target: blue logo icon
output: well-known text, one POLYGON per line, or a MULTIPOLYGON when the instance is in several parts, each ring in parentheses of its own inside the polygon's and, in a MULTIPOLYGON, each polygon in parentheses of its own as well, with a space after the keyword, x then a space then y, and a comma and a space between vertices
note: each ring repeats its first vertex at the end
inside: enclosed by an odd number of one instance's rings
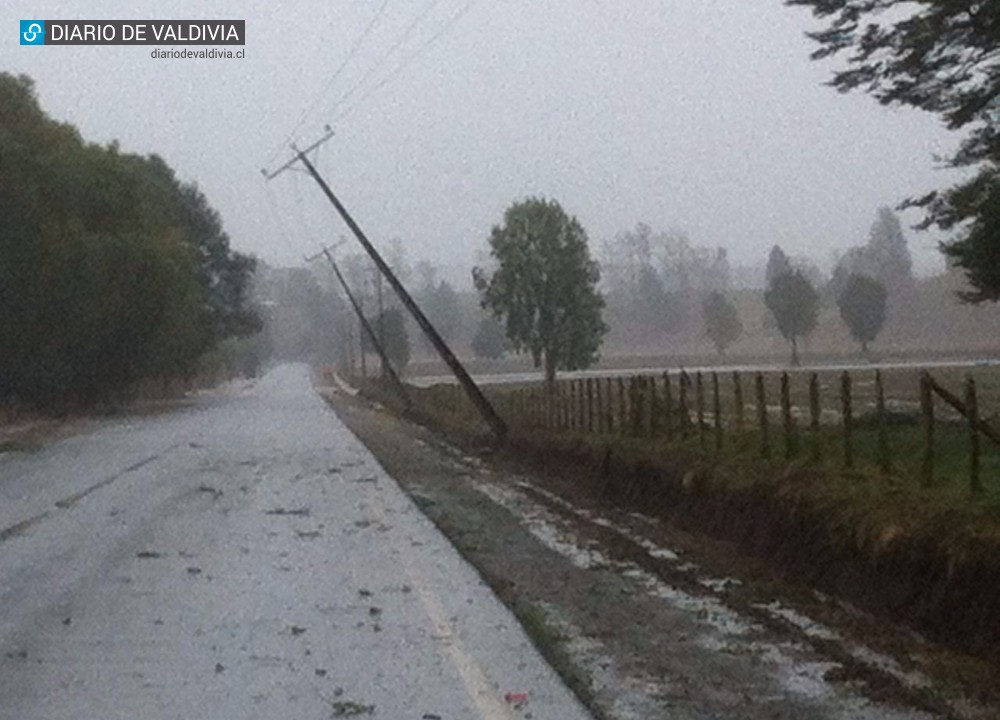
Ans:
POLYGON ((20 45, 45 45, 45 22, 42 20, 20 20, 20 45))

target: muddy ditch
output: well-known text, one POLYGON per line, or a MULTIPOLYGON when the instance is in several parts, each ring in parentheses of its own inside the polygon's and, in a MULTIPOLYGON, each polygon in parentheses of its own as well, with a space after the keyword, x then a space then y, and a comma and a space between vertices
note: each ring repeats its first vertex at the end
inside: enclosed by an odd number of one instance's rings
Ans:
MULTIPOLYGON (((981 532, 991 521, 968 525, 966 515, 948 511, 908 524, 888 521, 876 511, 867 517, 841 511, 836 495, 823 491, 824 473, 802 468, 781 471, 762 464, 736 470, 708 462, 703 456, 682 449, 653 448, 648 444, 608 438, 602 441, 553 435, 512 435, 498 451, 487 438, 473 430, 458 428, 426 411, 410 411, 406 416, 471 452, 488 450, 493 460, 537 470, 556 492, 568 498, 582 498, 657 517, 685 531, 703 534, 738 545, 742 552, 764 561, 782 577, 843 600, 863 610, 911 628, 943 646, 1000 664, 1000 532, 981 532), (725 473, 745 472, 736 480, 725 473)), ((394 398, 372 383, 362 389, 363 396, 399 413, 394 398)), ((914 500, 900 496, 900 503, 914 500)))
POLYGON ((876 531, 843 524, 844 517, 816 501, 807 484, 822 482, 822 477, 803 471, 788 473, 778 481, 744 482, 734 486, 716 480, 715 473, 724 472, 695 459, 636 460, 610 443, 604 447, 549 438, 542 442, 524 437, 511 439, 502 453, 509 459, 527 464, 556 479, 560 492, 586 495, 623 509, 639 510, 685 529, 736 543, 745 552, 764 559, 783 574, 864 609, 919 630, 936 642, 995 661, 1000 660, 1000 548, 991 540, 964 533, 946 516, 914 533, 893 524, 876 531))

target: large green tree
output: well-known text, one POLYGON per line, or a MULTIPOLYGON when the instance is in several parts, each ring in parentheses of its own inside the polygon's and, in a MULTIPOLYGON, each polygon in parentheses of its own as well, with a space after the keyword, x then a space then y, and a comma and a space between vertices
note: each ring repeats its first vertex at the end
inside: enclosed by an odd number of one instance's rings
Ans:
POLYGON ((793 268, 790 259, 780 246, 774 245, 770 250, 765 272, 765 289, 769 289, 777 277, 791 272, 793 268))
POLYGON ((597 288, 600 275, 598 264, 590 257, 586 233, 576 218, 569 215, 553 200, 531 198, 513 205, 505 212, 503 224, 493 228, 489 241, 491 257, 497 266, 491 272, 478 267, 473 270, 474 282, 480 293, 482 305, 505 323, 506 333, 515 351, 530 352, 536 367, 544 366, 547 384, 553 388, 557 370, 583 369, 594 363, 607 328, 602 317, 604 301, 597 288))
POLYGON ((950 129, 967 131, 956 153, 949 159, 951 166, 976 170, 971 178, 945 190, 932 192, 906 203, 928 209, 923 226, 958 230, 957 236, 942 247, 955 264, 964 269, 974 290, 963 295, 968 302, 1000 301, 1000 274, 995 269, 1000 258, 1000 105, 1000 4, 993 0, 977 2, 972 0, 786 0, 786 4, 810 7, 814 15, 827 21, 825 28, 809 34, 820 45, 812 57, 823 58, 846 53, 846 68, 836 71, 830 84, 842 92, 860 89, 874 96, 881 104, 913 106, 940 115, 950 129))
POLYGON ((255 261, 232 251, 218 217, 195 186, 181 183, 160 157, 122 154, 116 144, 104 146, 84 142, 74 127, 48 118, 38 104, 30 78, 0 73, 0 224, 0 394, 48 405, 92 402, 143 377, 189 374, 201 356, 224 338, 248 334, 259 325, 247 299, 247 286, 255 261))
POLYGON ((720 355, 725 355, 726 349, 739 338, 743 331, 743 327, 736 307, 722 292, 713 292, 706 297, 703 303, 703 318, 705 326, 705 333, 712 342, 720 355))
POLYGON ((798 340, 809 335, 816 326, 819 309, 819 294, 801 271, 795 270, 790 272, 786 272, 774 278, 765 293, 765 302, 775 319, 779 330, 784 338, 790 341, 792 349, 792 365, 799 365, 798 340))
POLYGON ((862 353, 868 354, 868 343, 874 341, 882 329, 885 322, 887 299, 888 294, 885 285, 879 280, 855 273, 849 277, 837 300, 841 317, 847 326, 853 338, 861 344, 862 353))

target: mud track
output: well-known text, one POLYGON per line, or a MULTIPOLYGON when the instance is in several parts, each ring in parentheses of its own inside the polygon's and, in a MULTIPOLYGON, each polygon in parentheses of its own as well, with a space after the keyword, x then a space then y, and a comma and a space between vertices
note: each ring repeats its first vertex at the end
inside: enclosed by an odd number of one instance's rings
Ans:
POLYGON ((363 399, 330 389, 323 394, 345 422, 521 619, 540 649, 599 718, 918 718, 1000 718, 994 668, 981 660, 959 655, 789 580, 765 562, 744 555, 737 547, 625 509, 611 507, 567 466, 566 472, 540 471, 508 454, 469 453, 363 399))

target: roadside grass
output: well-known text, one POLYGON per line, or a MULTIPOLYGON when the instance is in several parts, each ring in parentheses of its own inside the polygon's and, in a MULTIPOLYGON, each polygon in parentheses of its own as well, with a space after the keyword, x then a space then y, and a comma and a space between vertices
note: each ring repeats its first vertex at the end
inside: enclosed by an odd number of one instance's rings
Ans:
MULTIPOLYGON (((890 453, 888 470, 881 463, 878 418, 862 404, 855 403, 851 468, 844 464, 844 432, 837 421, 824 423, 814 433, 800 415, 793 425, 798 450, 788 458, 780 409, 768 409, 768 457, 761 454, 762 437, 753 405, 744 405, 744 432, 722 411, 723 445, 717 451, 714 419, 707 414, 699 430, 693 409, 684 438, 675 422, 670 439, 661 423, 653 427, 626 414, 623 428, 620 408, 613 407, 614 431, 601 433, 551 429, 542 425, 540 395, 525 397, 537 384, 486 387, 487 394, 511 428, 503 456, 551 472, 555 488, 676 521, 681 528, 735 542, 823 592, 841 597, 881 616, 911 625, 946 645, 983 657, 999 659, 1000 626, 995 622, 1000 606, 1000 447, 981 435, 980 493, 970 489, 969 424, 936 412, 934 428, 935 475, 925 484, 923 472, 925 429, 919 415, 896 408, 889 411, 884 431, 890 453)), ((427 388, 411 388, 415 419, 467 449, 491 447, 490 432, 457 386, 440 385, 427 388)), ((363 391, 388 407, 399 409, 389 390, 373 383, 363 391)))
MULTIPOLYGON (((749 375, 743 377, 745 431, 736 433, 732 403, 722 403, 723 447, 716 451, 714 421, 707 413, 700 433, 695 421, 689 425, 684 438, 676 426, 669 440, 659 422, 650 430, 629 427, 599 434, 549 429, 520 420, 513 400, 516 392, 538 387, 537 383, 487 387, 487 394, 508 421, 515 441, 545 454, 547 449, 593 459, 595 466, 610 451, 620 467, 685 468, 681 473, 694 472, 713 488, 737 490, 767 485, 825 514, 837 532, 833 540, 844 548, 861 546, 876 550, 898 539, 930 541, 962 561, 989 548, 1000 548, 1000 445, 980 436, 980 493, 970 489, 970 433, 967 423, 938 410, 934 426, 934 471, 931 483, 924 484, 922 470, 926 435, 919 416, 906 406, 905 389, 917 388, 918 369, 886 374, 887 395, 897 401, 888 414, 885 432, 889 461, 888 472, 881 463, 878 424, 874 412, 874 378, 855 373, 854 426, 851 438, 853 466, 844 466, 844 435, 837 416, 813 433, 803 416, 801 403, 808 403, 807 380, 791 382, 793 407, 795 452, 789 457, 777 400, 779 373, 767 375, 769 456, 763 457, 749 375)), ((412 390, 417 407, 435 426, 459 437, 485 437, 489 433, 457 386, 440 385, 412 390)), ((1000 368, 977 368, 973 373, 979 385, 983 417, 1000 406, 1000 368)), ((839 390, 839 373, 830 373, 821 383, 824 410, 838 409, 833 400, 839 390)), ((967 370, 959 368, 949 375, 936 371, 939 382, 957 389, 967 370)))
MULTIPOLYGON (((885 432, 889 472, 881 468, 874 371, 851 372, 854 425, 851 440, 854 461, 851 469, 844 468, 844 443, 840 412, 840 372, 819 372, 821 427, 815 435, 808 427, 808 374, 790 372, 790 394, 797 452, 786 458, 786 440, 780 418, 780 372, 764 373, 771 471, 779 477, 792 468, 822 472, 832 483, 844 479, 867 482, 880 492, 895 497, 904 492, 941 509, 964 509, 1000 520, 1000 445, 980 435, 980 476, 984 491, 976 495, 970 491, 970 436, 967 423, 941 400, 935 400, 933 479, 927 488, 922 486, 925 433, 919 413, 919 368, 908 368, 883 371, 887 413, 885 432)), ((660 450, 688 455, 702 463, 732 465, 760 461, 760 440, 751 374, 742 375, 744 432, 738 434, 732 375, 720 375, 720 415, 724 439, 722 453, 715 451, 710 378, 705 378, 706 410, 702 434, 693 422, 684 441, 676 428, 669 441, 659 420, 642 441, 660 450)), ((439 385, 412 389, 418 407, 433 420, 460 433, 486 433, 477 413, 457 386, 439 385)), ((604 445, 631 438, 631 428, 601 435, 552 430, 525 423, 513 410, 513 397, 520 391, 539 390, 536 382, 485 387, 486 394, 509 423, 513 432, 542 445, 547 437, 571 438, 604 445)), ((1000 409, 1000 366, 965 368, 935 368, 932 373, 937 381, 959 396, 966 376, 976 380, 981 418, 995 426, 1000 409)), ((676 373, 671 374, 674 381, 674 413, 677 399, 676 373)), ((688 396, 689 410, 694 418, 694 397, 688 396)))

